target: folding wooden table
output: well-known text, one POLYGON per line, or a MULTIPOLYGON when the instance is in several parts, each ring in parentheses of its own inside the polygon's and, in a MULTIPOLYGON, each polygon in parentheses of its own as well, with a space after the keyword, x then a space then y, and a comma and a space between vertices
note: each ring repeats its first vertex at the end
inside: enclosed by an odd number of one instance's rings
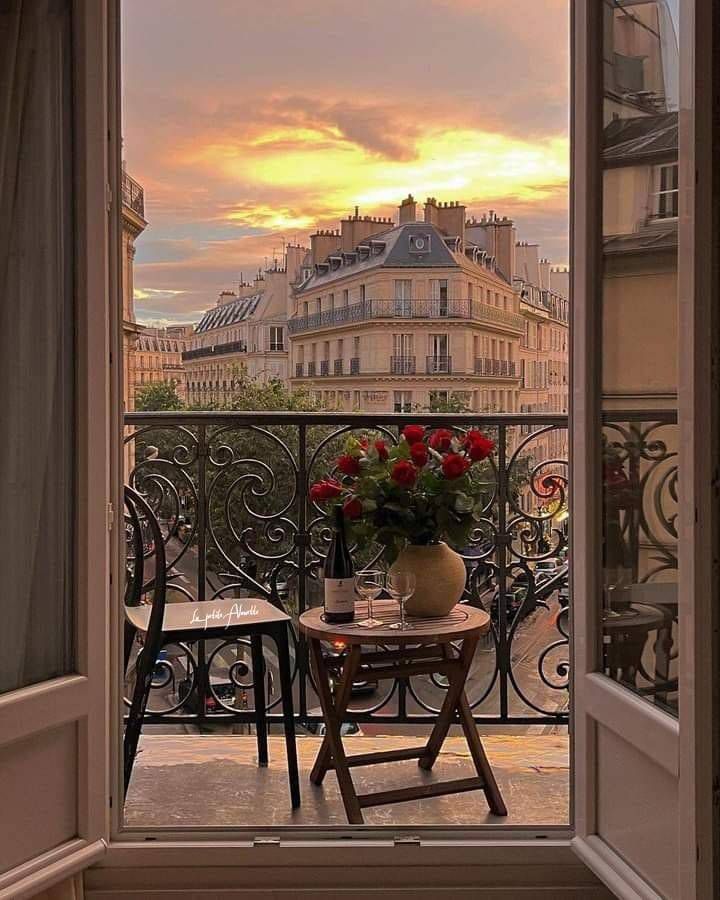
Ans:
MULTIPOLYGON (((501 817, 508 814, 477 731, 465 690, 465 684, 479 639, 490 630, 490 617, 485 611, 458 604, 448 615, 441 618, 407 619, 414 627, 404 631, 389 628, 399 617, 398 604, 390 600, 375 600, 373 615, 384 623, 379 627, 368 628, 354 624, 332 625, 325 622, 322 607, 309 610, 300 616, 300 629, 308 637, 312 668, 326 726, 326 733, 310 776, 311 782, 320 786, 328 769, 335 769, 349 824, 363 824, 363 808, 480 789, 484 792, 491 812, 501 817), (350 701, 353 682, 362 667, 364 680, 406 679, 418 675, 443 674, 449 679, 446 695, 427 743, 423 746, 346 756, 340 730, 350 701), (422 770, 430 770, 435 762, 450 728, 457 719, 463 730, 477 774, 473 777, 421 784, 394 790, 357 794, 350 771, 352 767, 415 759, 422 770), (333 692, 330 672, 322 650, 322 643, 347 646, 341 677, 333 692), (461 642, 459 653, 454 649, 455 642, 461 642), (396 649, 372 650, 377 646, 396 649)), ((366 604, 357 603, 356 619, 364 619, 366 604)))

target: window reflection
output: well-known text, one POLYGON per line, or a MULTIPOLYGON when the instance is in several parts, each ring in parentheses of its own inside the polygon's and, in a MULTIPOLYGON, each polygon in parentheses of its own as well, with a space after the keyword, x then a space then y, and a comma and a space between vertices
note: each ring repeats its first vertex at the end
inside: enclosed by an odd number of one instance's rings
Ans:
POLYGON ((675 7, 665 0, 604 0, 603 267, 602 337, 603 481, 603 667, 607 675, 673 713, 677 711, 677 509, 677 258, 678 236, 678 48, 675 7))

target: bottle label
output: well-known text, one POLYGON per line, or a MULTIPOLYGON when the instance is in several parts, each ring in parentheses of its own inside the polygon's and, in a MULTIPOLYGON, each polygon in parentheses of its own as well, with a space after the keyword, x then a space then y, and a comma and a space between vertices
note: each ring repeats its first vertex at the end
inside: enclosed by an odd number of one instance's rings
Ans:
POLYGON ((354 610, 355 595, 354 590, 354 583, 352 578, 340 579, 324 578, 324 601, 326 611, 330 613, 346 613, 354 610))

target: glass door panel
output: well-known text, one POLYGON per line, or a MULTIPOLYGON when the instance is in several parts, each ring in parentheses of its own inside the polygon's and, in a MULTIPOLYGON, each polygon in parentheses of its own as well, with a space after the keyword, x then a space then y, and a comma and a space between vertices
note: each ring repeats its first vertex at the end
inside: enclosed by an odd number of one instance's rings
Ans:
POLYGON ((603 673, 658 706, 677 715, 678 613, 677 590, 677 494, 678 466, 677 404, 678 332, 677 274, 678 250, 677 192, 678 136, 678 54, 677 23, 664 3, 615 0, 604 4, 602 188, 602 469, 603 523, 601 620, 603 673))

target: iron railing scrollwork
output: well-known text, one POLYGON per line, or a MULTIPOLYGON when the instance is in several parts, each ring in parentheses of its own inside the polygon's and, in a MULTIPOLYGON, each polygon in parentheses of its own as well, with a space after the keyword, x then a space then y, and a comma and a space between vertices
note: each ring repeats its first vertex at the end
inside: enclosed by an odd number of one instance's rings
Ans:
MULTIPOLYGON (((169 602, 261 595, 287 610, 296 624, 299 612, 322 601, 318 572, 330 539, 325 511, 308 500, 309 485, 330 473, 348 435, 374 432, 393 443, 409 421, 449 428, 459 434, 479 426, 496 440, 496 453, 484 466, 479 485, 483 508, 463 554, 468 575, 463 601, 486 609, 492 616, 492 632, 476 657, 468 684, 469 698, 478 722, 527 724, 567 722, 569 665, 567 615, 534 576, 534 562, 562 556, 567 540, 560 518, 567 505, 567 456, 549 454, 549 446, 567 446, 567 417, 556 415, 405 414, 189 412, 185 413, 128 413, 126 417, 130 484, 148 500, 160 520, 166 538, 169 602), (521 434, 521 423, 530 424, 530 433, 521 434)), ((252 720, 253 677, 249 646, 235 640, 167 648, 158 664, 150 705, 152 721, 252 720)), ((371 673, 366 673, 366 684, 360 685, 348 715, 361 722, 412 723, 432 720, 446 688, 441 679, 415 678, 388 686, 373 686, 371 673)), ((294 628, 294 685, 297 716, 304 723, 321 721, 303 641, 294 628)), ((271 650, 268 646, 266 691, 271 719, 279 717, 279 683, 271 650)), ((356 552, 359 564, 376 560, 379 547, 356 552)))

